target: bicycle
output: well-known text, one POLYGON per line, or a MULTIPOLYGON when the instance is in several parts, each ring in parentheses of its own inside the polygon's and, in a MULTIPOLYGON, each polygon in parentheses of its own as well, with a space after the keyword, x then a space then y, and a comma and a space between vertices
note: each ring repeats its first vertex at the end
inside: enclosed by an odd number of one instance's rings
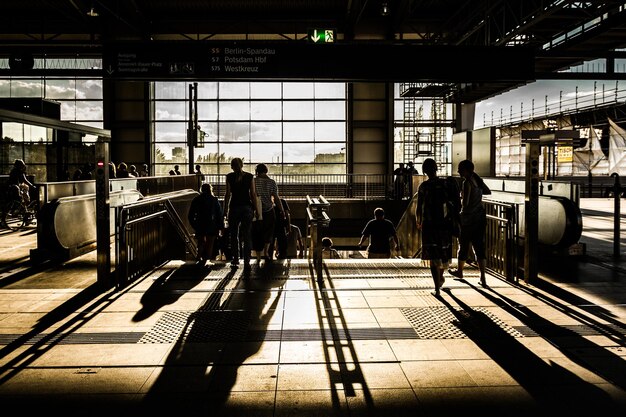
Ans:
POLYGON ((16 231, 35 223, 38 209, 38 200, 33 200, 26 204, 23 198, 19 199, 13 199, 9 200, 4 209, 2 214, 1 221, 2 225, 14 231, 16 231))

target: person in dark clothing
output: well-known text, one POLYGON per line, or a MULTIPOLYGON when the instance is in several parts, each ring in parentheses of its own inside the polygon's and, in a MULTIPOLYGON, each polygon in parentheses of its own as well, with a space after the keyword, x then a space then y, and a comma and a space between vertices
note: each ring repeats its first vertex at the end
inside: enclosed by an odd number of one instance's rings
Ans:
POLYGON ((130 176, 128 171, 128 167, 126 163, 124 162, 122 162, 118 165, 117 170, 117 178, 129 178, 130 176))
POLYGON ((422 170, 429 178, 421 183, 417 193, 416 222, 417 227, 421 232, 421 259, 430 261, 430 268, 434 283, 435 290, 433 294, 438 297, 440 293, 440 289, 445 282, 444 272, 447 268, 452 257, 452 230, 454 210, 458 205, 454 200, 459 198, 450 187, 451 182, 437 176, 437 164, 434 159, 428 158, 423 162, 422 170))
POLYGON ((483 195, 491 194, 491 191, 479 175, 474 172, 474 164, 469 160, 463 160, 458 165, 458 172, 463 179, 462 192, 462 206, 460 214, 461 229, 459 239, 458 264, 457 269, 450 269, 448 272, 452 275, 459 278, 463 278, 463 270, 469 255, 470 243, 472 247, 479 267, 480 275, 480 283, 482 287, 487 287, 485 271, 486 257, 485 238, 487 219, 485 209, 482 202, 483 195))
POLYGON ((398 168, 394 169, 393 175, 395 176, 394 183, 394 198, 397 200, 402 200, 404 196, 404 192, 406 176, 406 171, 404 163, 400 163, 398 168))
POLYGON ((19 187, 19 194, 24 204, 28 205, 30 202, 30 189, 35 187, 28 179, 26 173, 26 166, 25 162, 21 159, 15 159, 13 167, 9 173, 9 176, 7 185, 11 185, 19 187))
POLYGON ((385 210, 379 207, 374 210, 374 219, 368 221, 362 232, 362 236, 357 246, 361 247, 364 243, 365 239, 369 239, 369 244, 367 248, 368 258, 391 258, 391 250, 390 239, 394 244, 394 249, 398 250, 399 243, 395 228, 392 222, 385 218, 385 210))
POLYGON ((257 197, 253 174, 243 171, 243 159, 234 157, 231 161, 231 169, 234 171, 226 175, 226 187, 224 204, 225 210, 225 216, 228 220, 230 231, 230 238, 232 258, 231 263, 231 267, 237 267, 239 262, 240 254, 243 258, 244 262, 244 271, 250 271, 251 243, 251 231, 252 219, 255 214, 255 204, 257 197), (241 242, 243 248, 239 247, 241 242))
POLYGON ((284 214, 284 218, 281 214, 278 205, 275 206, 276 221, 274 231, 274 237, 275 239, 270 248, 270 254, 272 254, 275 250, 277 259, 286 259, 287 257, 288 236, 291 231, 291 216, 288 202, 284 198, 280 198, 284 214))
POLYGON ((182 174, 179 168, 179 165, 175 165, 174 168, 174 175, 182 175, 182 174))
POLYGON ((201 185, 201 193, 192 200, 188 214, 189 221, 195 232, 195 236, 198 242, 198 261, 201 266, 208 265, 212 265, 214 243, 216 238, 224 228, 224 222, 223 211, 218 199, 213 193, 211 185, 207 183, 201 185))

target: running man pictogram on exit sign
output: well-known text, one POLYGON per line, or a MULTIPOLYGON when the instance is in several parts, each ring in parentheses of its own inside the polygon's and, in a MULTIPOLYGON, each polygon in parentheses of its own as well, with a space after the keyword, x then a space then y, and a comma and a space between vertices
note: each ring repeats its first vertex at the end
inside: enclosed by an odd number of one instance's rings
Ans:
POLYGON ((332 29, 309 29, 308 34, 308 39, 313 43, 334 43, 335 37, 335 31, 332 29))

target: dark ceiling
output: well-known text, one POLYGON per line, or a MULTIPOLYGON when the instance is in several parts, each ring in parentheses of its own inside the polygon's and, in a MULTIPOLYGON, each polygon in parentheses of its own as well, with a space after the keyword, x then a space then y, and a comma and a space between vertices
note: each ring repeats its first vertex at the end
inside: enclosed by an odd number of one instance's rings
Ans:
MULTIPOLYGON (((184 41, 241 40, 268 40, 303 41, 311 27, 335 28, 337 32, 337 42, 382 42, 470 46, 530 45, 535 51, 535 73, 537 78, 551 78, 556 72, 590 59, 624 57, 624 52, 612 52, 626 46, 626 8, 623 1, 512 0, 215 0, 7 0, 0 2, 0 53, 3 46, 42 45, 50 46, 101 45, 111 41, 129 41, 176 40, 184 41)), ((448 89, 432 89, 452 100, 468 102, 475 101, 514 87, 517 83, 492 81, 494 82, 450 85, 448 89)), ((610 78, 613 74, 599 75, 610 78)))

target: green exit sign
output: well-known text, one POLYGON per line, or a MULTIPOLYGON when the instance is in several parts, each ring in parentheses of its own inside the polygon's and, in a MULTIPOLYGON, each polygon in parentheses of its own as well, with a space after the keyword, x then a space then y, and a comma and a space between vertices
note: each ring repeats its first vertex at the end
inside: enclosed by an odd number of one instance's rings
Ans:
POLYGON ((334 43, 335 39, 335 30, 331 29, 308 29, 308 38, 310 42, 317 43, 334 43))

